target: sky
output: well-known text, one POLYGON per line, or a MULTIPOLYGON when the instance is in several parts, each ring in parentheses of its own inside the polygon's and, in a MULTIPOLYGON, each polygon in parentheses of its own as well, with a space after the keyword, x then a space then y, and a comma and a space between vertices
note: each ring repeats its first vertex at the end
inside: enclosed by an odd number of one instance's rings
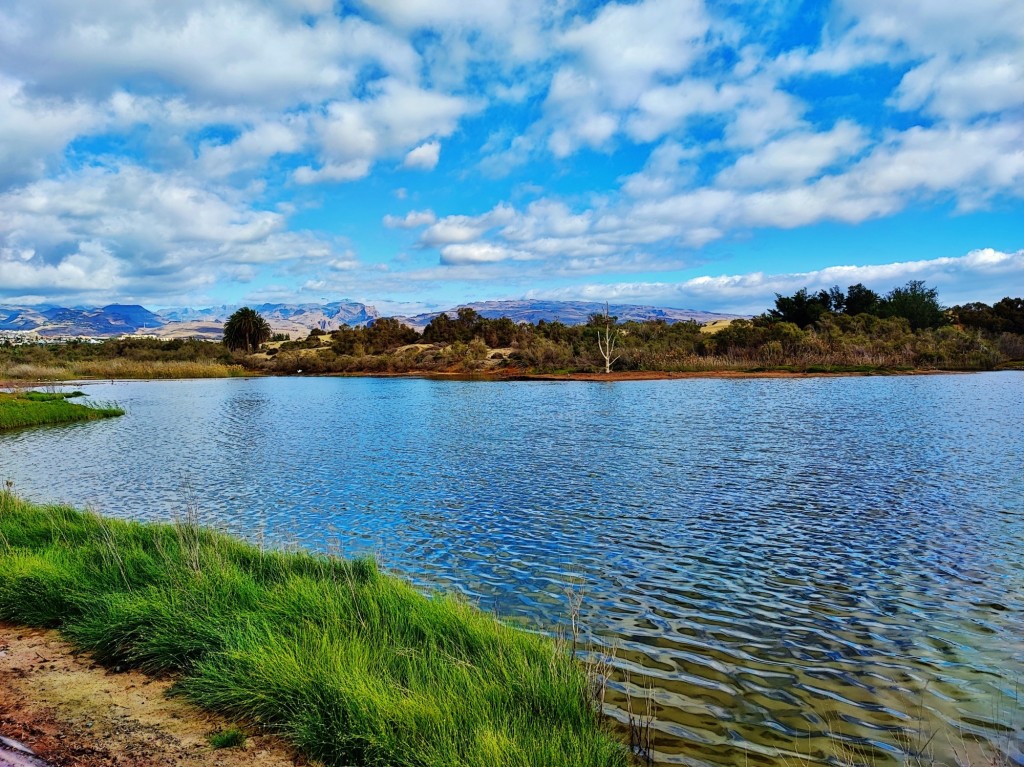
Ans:
POLYGON ((945 305, 1024 295, 1024 4, 1018 0, 705 0, 647 0, 601 3, 566 0, 174 0, 6 0, 0 7, 0 303, 79 305, 139 303, 152 308, 271 302, 363 301, 395 313, 490 299, 581 299, 743 313, 760 313, 778 293, 863 283, 882 293, 915 278, 935 287, 945 305))

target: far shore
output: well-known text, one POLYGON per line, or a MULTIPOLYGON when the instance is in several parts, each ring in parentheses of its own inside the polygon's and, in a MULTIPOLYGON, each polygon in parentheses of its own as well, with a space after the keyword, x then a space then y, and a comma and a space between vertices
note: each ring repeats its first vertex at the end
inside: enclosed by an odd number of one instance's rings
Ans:
POLYGON ((698 379, 789 379, 855 377, 942 375, 965 373, 994 372, 998 371, 918 369, 897 370, 891 369, 875 369, 863 371, 797 371, 773 369, 763 370, 657 371, 614 371, 610 373, 594 372, 540 373, 509 369, 491 369, 473 372, 445 371, 365 372, 349 372, 318 374, 309 377, 332 377, 419 378, 435 380, 484 381, 558 381, 609 382, 698 379))
MULTIPOLYGON (((474 371, 434 371, 428 370, 393 372, 349 372, 288 375, 254 371, 244 376, 231 375, 222 378, 416 378, 432 380, 483 381, 490 382, 514 381, 609 382, 704 379, 799 379, 822 378, 916 376, 995 372, 1021 369, 1007 367, 988 371, 966 370, 910 369, 906 370, 876 369, 861 371, 725 370, 693 371, 613 371, 607 374, 600 372, 538 373, 505 369, 474 371)), ((211 377, 190 378, 186 377, 174 379, 153 377, 123 378, 96 377, 55 380, 0 379, 0 389, 26 389, 44 386, 71 386, 132 381, 188 381, 211 380, 211 377)))

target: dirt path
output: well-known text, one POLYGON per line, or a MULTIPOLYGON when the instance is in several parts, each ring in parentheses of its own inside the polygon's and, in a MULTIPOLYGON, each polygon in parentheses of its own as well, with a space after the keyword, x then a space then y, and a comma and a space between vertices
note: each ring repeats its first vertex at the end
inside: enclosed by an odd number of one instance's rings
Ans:
POLYGON ((177 697, 166 697, 171 683, 133 671, 117 673, 94 663, 87 656, 77 653, 54 632, 15 627, 0 622, 0 767, 170 767, 223 766, 283 767, 300 764, 276 738, 250 737, 244 748, 212 749, 207 737, 229 726, 227 721, 205 713, 177 697), (34 757, 16 748, 18 742, 34 751, 34 757))

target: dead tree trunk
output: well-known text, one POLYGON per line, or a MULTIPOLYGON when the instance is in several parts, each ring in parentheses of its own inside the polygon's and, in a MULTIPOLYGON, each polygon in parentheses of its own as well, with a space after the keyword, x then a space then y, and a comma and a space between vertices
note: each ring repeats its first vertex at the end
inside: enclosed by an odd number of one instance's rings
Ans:
POLYGON ((617 356, 613 359, 611 355, 614 351, 618 336, 617 330, 613 332, 609 311, 609 306, 606 302, 604 317, 604 328, 598 331, 598 340, 599 350, 605 362, 605 374, 610 374, 612 365, 620 358, 617 356))

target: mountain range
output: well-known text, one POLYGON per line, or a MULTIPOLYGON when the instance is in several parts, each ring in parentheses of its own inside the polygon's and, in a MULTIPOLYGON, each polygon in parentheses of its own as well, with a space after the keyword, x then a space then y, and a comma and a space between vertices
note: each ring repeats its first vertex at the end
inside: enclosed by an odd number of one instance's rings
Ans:
MULTIPOLYGON (((154 312, 138 305, 113 304, 99 308, 44 306, 0 306, 0 331, 34 334, 42 338, 75 337, 105 338, 126 335, 151 335, 164 338, 189 337, 221 339, 224 322, 239 306, 229 305, 201 308, 171 308, 154 312)), ((338 301, 325 304, 259 304, 251 307, 265 318, 275 332, 300 337, 315 328, 330 331, 344 325, 362 326, 381 316, 374 306, 351 301, 338 301)), ((465 304, 447 311, 453 317, 458 308, 470 307, 486 318, 508 317, 517 322, 559 321, 571 325, 585 323, 592 314, 604 312, 605 304, 593 302, 517 300, 513 301, 488 301, 465 304)), ((613 305, 608 310, 621 321, 658 319, 671 323, 691 320, 703 323, 715 320, 733 319, 739 316, 702 311, 635 305, 613 305)), ((396 318, 421 331, 440 311, 396 318)))

